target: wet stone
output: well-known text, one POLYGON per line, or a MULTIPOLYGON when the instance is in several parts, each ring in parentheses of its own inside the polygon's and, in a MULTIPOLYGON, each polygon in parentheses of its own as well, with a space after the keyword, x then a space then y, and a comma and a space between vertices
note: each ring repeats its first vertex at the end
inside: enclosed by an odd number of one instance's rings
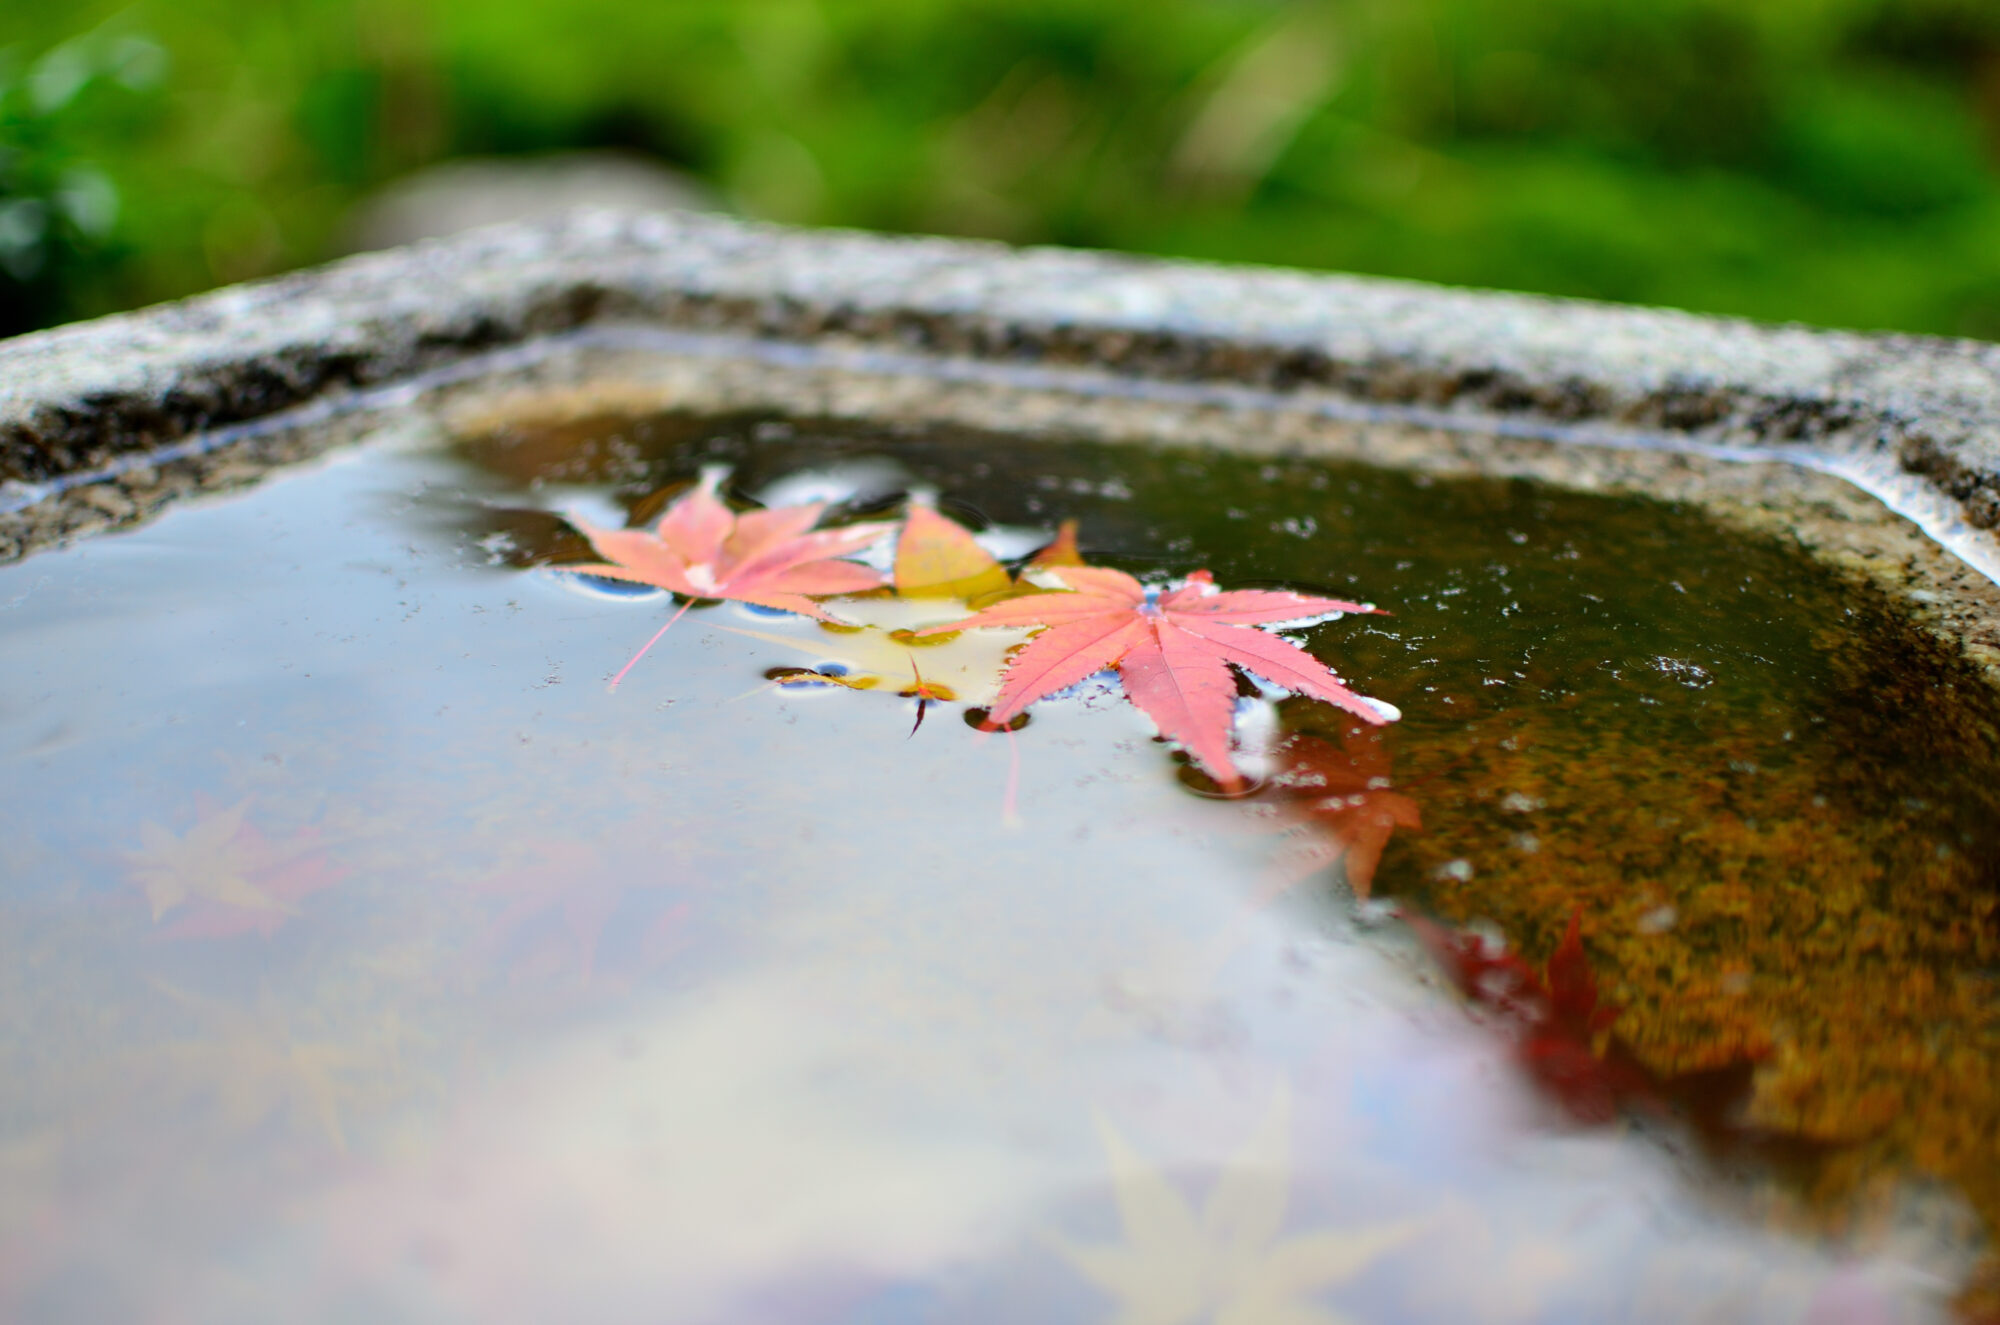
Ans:
POLYGON ((115 519, 123 519, 132 516, 136 509, 129 496, 115 488, 101 485, 93 485, 84 489, 79 495, 79 500, 96 510, 115 519))

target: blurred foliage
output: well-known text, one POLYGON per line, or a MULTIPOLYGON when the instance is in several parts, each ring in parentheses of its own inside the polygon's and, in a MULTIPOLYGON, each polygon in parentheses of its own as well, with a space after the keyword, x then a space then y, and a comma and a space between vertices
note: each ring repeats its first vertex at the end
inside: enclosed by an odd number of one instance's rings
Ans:
POLYGON ((2000 337, 2000 5, 1987 0, 1163 0, 655 0, 268 0, 144 0, 124 8, 87 1, 8 16, 0 38, 0 330, 19 330, 283 269, 336 252, 341 219, 357 197, 400 172, 452 155, 611 146, 650 153, 707 180, 749 213, 790 221, 930 231, 1378 273, 1820 323, 2000 337))
POLYGON ((141 129, 148 106, 145 94, 157 88, 167 63, 162 47, 142 35, 105 30, 62 41, 29 65, 13 50, 0 51, 0 287, 8 294, 6 322, 17 323, 37 312, 116 299, 115 289, 92 289, 128 254, 118 230, 119 190, 103 168, 92 160, 93 150, 111 151, 141 129))

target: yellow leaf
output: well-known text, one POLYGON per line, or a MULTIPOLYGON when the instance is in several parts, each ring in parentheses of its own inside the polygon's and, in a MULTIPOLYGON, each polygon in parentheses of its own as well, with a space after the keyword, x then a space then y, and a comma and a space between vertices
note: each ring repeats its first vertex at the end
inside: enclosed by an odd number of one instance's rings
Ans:
POLYGON ((898 540, 894 566, 895 591, 903 597, 943 597, 971 601, 1009 590, 1013 583, 1004 567, 978 544, 970 532, 925 504, 912 504, 898 540))
POLYGON ((1077 541, 1078 521, 1071 519, 1062 523, 1054 540, 1035 554, 1030 563, 1032 567, 1045 567, 1082 566, 1086 564, 1080 552, 1077 541))

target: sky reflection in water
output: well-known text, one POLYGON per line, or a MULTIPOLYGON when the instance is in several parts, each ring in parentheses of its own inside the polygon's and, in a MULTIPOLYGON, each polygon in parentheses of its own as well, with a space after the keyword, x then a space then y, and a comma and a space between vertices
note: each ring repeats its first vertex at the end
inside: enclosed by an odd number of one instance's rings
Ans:
MULTIPOLYGON (((464 522, 471 498, 536 505, 453 456, 371 453, 0 571, 1 732, 12 776, 0 849, 0 1315, 38 1321, 1309 1321, 1831 1320, 1835 1302, 1919 1318, 1964 1268, 1963 1244, 1893 1223, 1842 1247, 1782 1231, 1782 1201, 1706 1172, 1669 1133, 1566 1129, 1397 932, 1358 932, 1343 907, 1308 889, 1270 901, 1277 837, 1238 805, 1191 796, 1139 717, 1112 696, 1041 705, 1018 745, 939 719, 910 734, 913 705, 890 694, 772 687, 767 669, 809 663, 816 626, 721 605, 691 612, 613 694, 602 683, 670 609, 667 601, 584 595, 552 573, 514 569, 464 522), (1012 756, 1020 757, 1019 826, 1002 816, 1012 756)), ((1407 650, 1343 652, 1340 624, 1326 634, 1350 679, 1421 718, 1407 650)))

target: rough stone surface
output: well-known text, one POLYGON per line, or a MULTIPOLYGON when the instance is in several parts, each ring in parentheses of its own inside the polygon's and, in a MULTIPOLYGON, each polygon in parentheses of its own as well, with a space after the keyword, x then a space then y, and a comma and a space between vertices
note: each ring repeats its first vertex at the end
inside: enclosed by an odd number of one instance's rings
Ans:
POLYGON ((493 228, 0 344, 0 477, 33 482, 207 427, 253 418, 337 389, 394 378, 466 353, 597 320, 619 318, 794 338, 834 336, 945 353, 1100 366, 1134 374, 1328 388, 1359 400, 1435 404, 1503 416, 1617 422, 1756 446, 1808 441, 1823 449, 1894 452, 1903 467, 1949 494, 1976 528, 2000 522, 2000 345, 1775 327, 1668 312, 1273 270, 1170 263, 1091 253, 775 228, 708 215, 582 212, 559 222, 493 228))

